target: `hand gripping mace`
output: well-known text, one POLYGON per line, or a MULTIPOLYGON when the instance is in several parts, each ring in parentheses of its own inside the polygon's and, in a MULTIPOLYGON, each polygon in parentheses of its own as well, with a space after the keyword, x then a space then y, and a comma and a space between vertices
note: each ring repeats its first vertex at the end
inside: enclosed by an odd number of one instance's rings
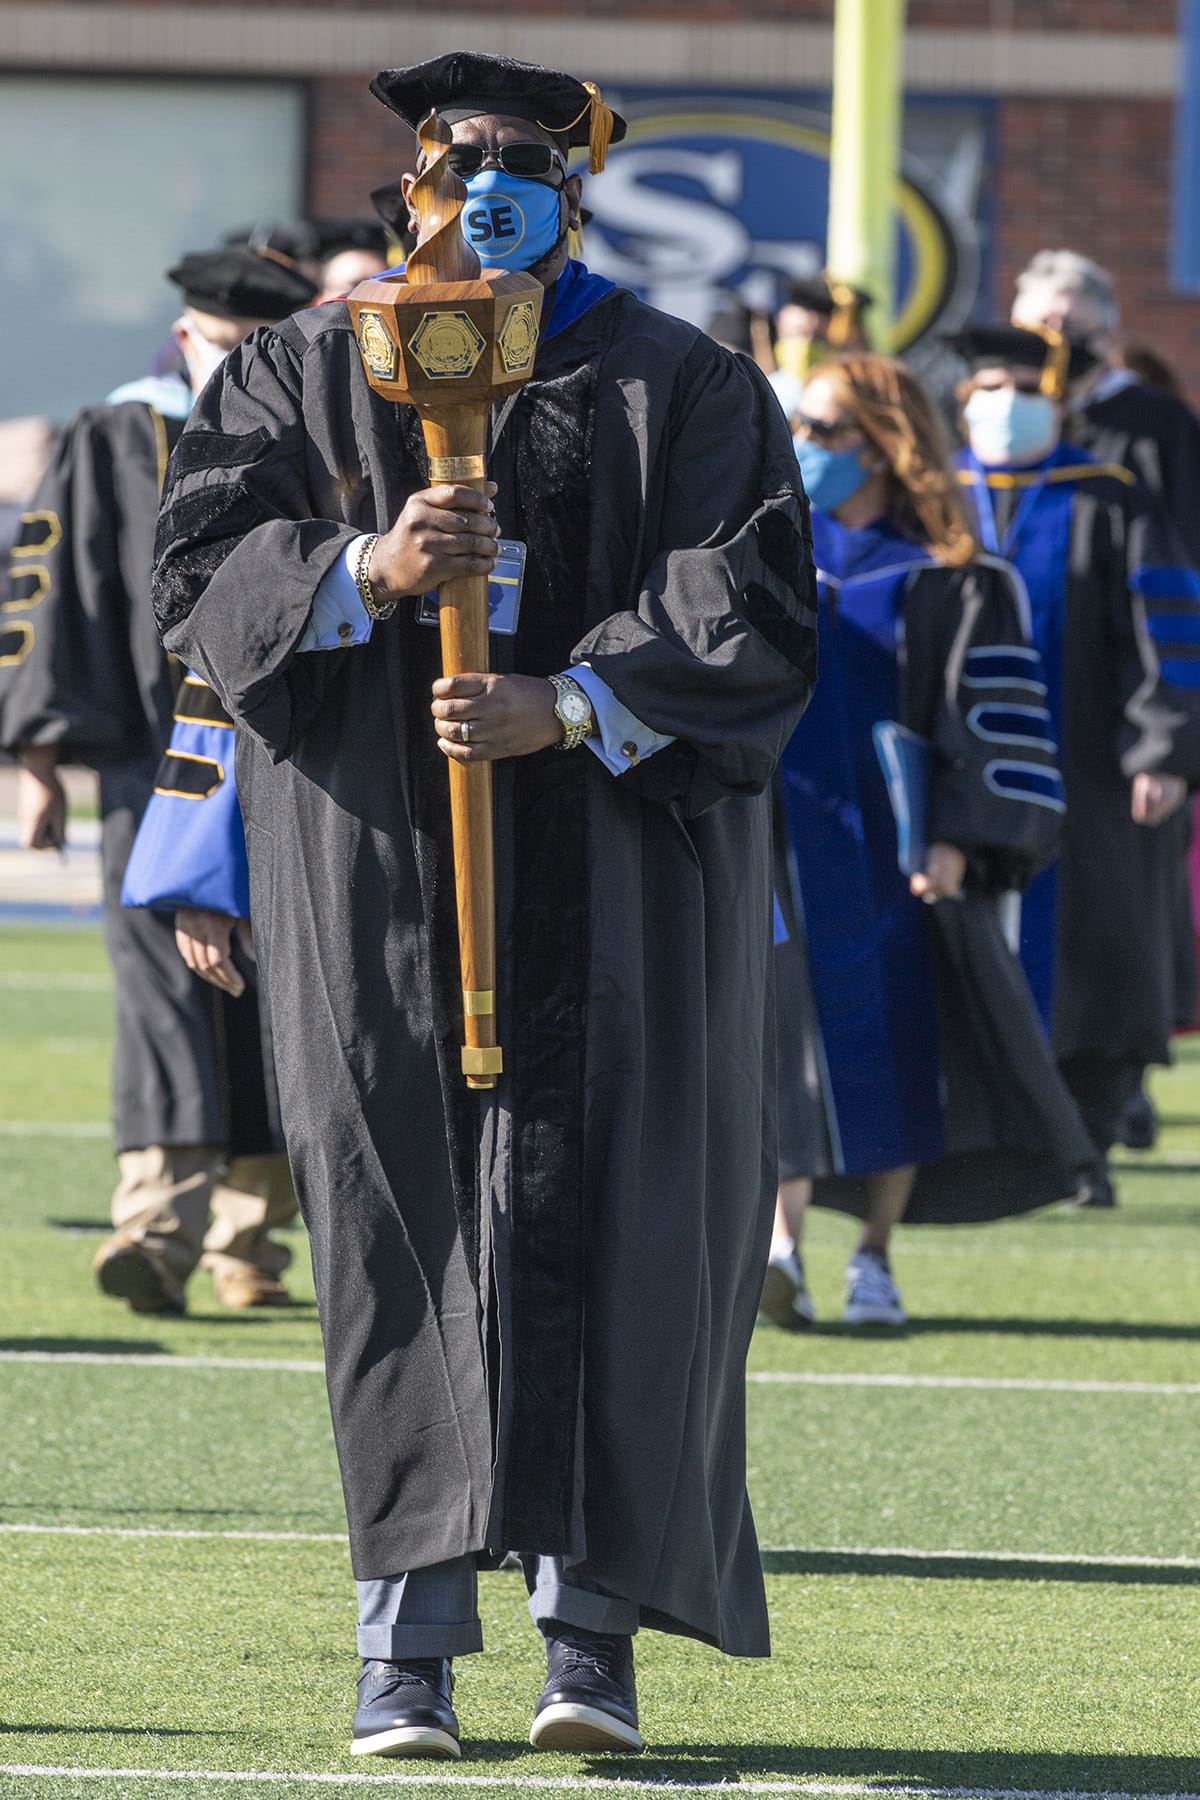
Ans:
MULTIPOLYGON (((431 111, 417 133, 427 164, 410 193, 421 220, 420 242, 409 258, 404 275, 365 281, 354 290, 348 303, 368 380, 382 397, 414 406, 421 415, 431 484, 447 482, 483 489, 488 422, 492 402, 516 391, 533 372, 543 288, 525 274, 480 270, 478 258, 463 238, 459 220, 467 190, 446 159, 451 130, 431 111)), ((486 762, 464 764, 448 759, 464 1018, 463 1070, 470 1088, 493 1088, 503 1067, 495 1020, 495 884, 491 765, 486 762)), ((488 671, 488 577, 480 575, 444 581, 439 588, 439 618, 444 675, 488 671)))

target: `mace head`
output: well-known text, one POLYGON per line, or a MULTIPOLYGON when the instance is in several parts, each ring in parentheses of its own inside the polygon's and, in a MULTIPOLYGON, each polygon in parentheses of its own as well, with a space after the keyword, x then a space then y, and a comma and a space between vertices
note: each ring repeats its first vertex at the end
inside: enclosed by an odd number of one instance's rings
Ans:
POLYGON ((453 137, 449 125, 432 109, 419 124, 418 137, 425 165, 409 192, 409 200, 420 218, 418 243, 407 259, 406 276, 409 286, 478 280, 481 272, 479 258, 464 238, 459 218, 468 195, 464 183, 451 167, 447 155, 453 137))

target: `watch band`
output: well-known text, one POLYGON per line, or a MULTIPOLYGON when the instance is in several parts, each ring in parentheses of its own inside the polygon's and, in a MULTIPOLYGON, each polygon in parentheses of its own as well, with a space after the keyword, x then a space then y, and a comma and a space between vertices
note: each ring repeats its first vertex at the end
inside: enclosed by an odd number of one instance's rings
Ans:
POLYGON ((390 618, 396 609, 397 601, 381 602, 375 596, 368 573, 372 553, 379 539, 376 534, 367 536, 360 547, 354 566, 354 581, 365 610, 373 621, 382 622, 390 618))
POLYGON ((555 713, 563 728, 564 736, 559 748, 567 751, 579 747, 592 735, 595 724, 591 701, 583 687, 571 677, 560 674, 551 674, 547 678, 556 691, 555 713), (579 696, 587 706, 587 716, 581 721, 572 722, 563 714, 562 703, 568 695, 579 696))

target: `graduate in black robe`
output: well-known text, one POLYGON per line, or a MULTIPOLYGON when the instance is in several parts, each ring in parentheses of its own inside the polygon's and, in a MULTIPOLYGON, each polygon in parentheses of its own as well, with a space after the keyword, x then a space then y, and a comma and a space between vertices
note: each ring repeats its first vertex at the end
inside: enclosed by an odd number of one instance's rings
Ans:
POLYGON ((1187 786, 1200 776, 1200 584, 1155 500, 1123 467, 1100 465, 1061 439, 1062 405, 1068 381, 1085 372, 1092 354, 1052 333, 997 326, 970 329, 954 340, 973 372, 962 391, 969 446, 960 456, 960 472, 983 542, 1015 565, 1029 593, 1034 643, 1042 656, 1047 706, 1058 738, 1067 804, 1061 862, 1035 879, 1022 907, 1022 960, 1062 1068, 1099 1151, 1106 1152, 1146 1064, 1168 1062, 1174 1003, 1172 928, 1178 865, 1178 847, 1158 826, 1185 802, 1187 786))
MULTIPOLYGON (((36 848, 62 842, 66 822, 58 764, 81 763, 99 771, 106 943, 115 974, 114 1138, 122 1175, 112 1206, 116 1235, 99 1250, 95 1269, 101 1288, 141 1311, 183 1311, 185 1283, 202 1253, 226 1304, 278 1303, 288 1298, 279 1277, 291 1256, 266 1230, 295 1211, 253 994, 230 1007, 194 979, 178 956, 170 914, 125 911, 119 899, 126 863, 171 730, 176 678, 158 639, 149 593, 161 483, 193 398, 190 386, 177 376, 130 383, 103 405, 86 409, 61 435, 49 468, 26 514, 11 561, 12 597, 0 621, 0 743, 21 758, 29 843, 36 848)), ((170 275, 185 297, 177 332, 196 388, 245 331, 305 303, 316 290, 296 272, 245 249, 187 257, 170 275)))
MULTIPOLYGON (((1116 292, 1105 270, 1073 252, 1039 252, 1019 278, 1012 318, 1020 326, 1067 331, 1085 340, 1099 361, 1073 384, 1064 421, 1064 436, 1101 464, 1125 468, 1160 504, 1191 566, 1200 569, 1200 419, 1182 396, 1150 383, 1123 366, 1116 292)), ((1197 1015, 1196 936, 1187 856, 1192 834, 1191 809, 1183 807, 1160 827, 1165 846, 1170 843, 1178 859, 1172 928, 1175 1024, 1190 1028, 1197 1015)), ((1149 1100, 1141 1097, 1142 1143, 1153 1140, 1154 1122, 1149 1100)), ((1123 1124, 1122 1139, 1134 1143, 1123 1124)))
POLYGON ((419 419, 370 389, 344 305, 334 303, 260 334, 232 357, 202 398, 172 459, 159 535, 155 603, 166 644, 213 683, 237 720, 256 945, 269 996, 285 1127, 312 1248, 365 1656, 356 1748, 457 1755, 448 1658, 480 1647, 472 1574, 480 1552, 524 1552, 550 1660, 534 1741, 578 1748, 637 1744, 629 1639, 639 1623, 693 1635, 734 1654, 766 1655, 768 1633, 757 1547, 745 1486, 743 1369, 767 1247, 774 1190, 769 781, 813 682, 812 576, 805 509, 786 423, 754 366, 565 259, 579 181, 563 179, 566 146, 624 128, 578 81, 500 59, 462 54, 378 77, 374 91, 414 123, 435 102, 453 129, 471 199, 537 223, 520 254, 548 286, 535 374, 506 415, 489 459, 500 533, 529 547, 517 635, 493 638, 493 677, 440 687, 438 634, 417 620, 415 595, 452 570, 491 567, 495 526, 474 490, 429 487, 419 419), (500 1021, 506 1068, 493 1095, 466 1090, 444 754, 495 759, 500 1021), (567 670, 587 697, 592 739, 569 750, 546 676, 567 670), (346 556, 396 613, 358 628, 346 556))

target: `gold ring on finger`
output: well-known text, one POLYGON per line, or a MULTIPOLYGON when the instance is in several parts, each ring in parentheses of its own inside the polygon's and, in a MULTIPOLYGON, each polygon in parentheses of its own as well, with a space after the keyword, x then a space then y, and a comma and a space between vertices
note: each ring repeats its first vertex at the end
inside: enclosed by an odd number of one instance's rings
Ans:
POLYGON ((471 726, 470 721, 462 721, 460 725, 460 741, 464 744, 470 744, 471 726))

